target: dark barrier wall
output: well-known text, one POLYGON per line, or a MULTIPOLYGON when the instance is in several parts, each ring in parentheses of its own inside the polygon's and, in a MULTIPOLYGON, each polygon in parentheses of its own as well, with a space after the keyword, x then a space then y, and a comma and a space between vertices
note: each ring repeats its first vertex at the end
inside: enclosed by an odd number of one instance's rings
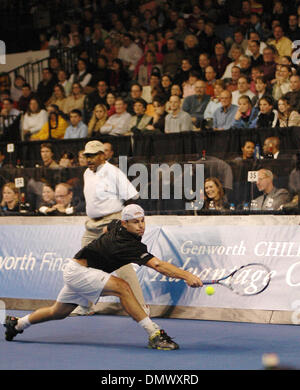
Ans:
MULTIPOLYGON (((274 175, 274 184, 279 188, 284 188, 289 189, 289 178, 292 170, 300 175, 300 171, 295 170, 296 160, 292 158, 277 160, 249 160, 245 161, 237 159, 223 160, 214 156, 208 155, 204 161, 200 159, 195 159, 180 162, 179 174, 175 177, 171 170, 165 169, 163 174, 160 175, 159 182, 160 193, 158 199, 151 199, 150 194, 151 188, 154 184, 151 180, 151 172, 153 164, 134 157, 128 159, 127 171, 123 172, 128 174, 129 181, 132 181, 138 177, 139 172, 135 172, 135 176, 131 176, 129 170, 133 163, 138 163, 147 168, 148 175, 146 184, 149 196, 140 200, 141 205, 150 213, 154 214, 167 213, 185 213, 185 205, 188 200, 183 197, 182 199, 175 199, 174 194, 174 182, 176 182, 176 188, 184 185, 184 164, 189 164, 192 168, 195 179, 195 171, 196 164, 204 164, 204 178, 215 176, 219 178, 223 185, 229 202, 234 203, 237 209, 242 209, 244 202, 250 202, 251 198, 259 196, 255 183, 252 184, 248 182, 248 171, 253 171, 262 168, 271 169, 274 175), (166 184, 170 183, 170 199, 163 199, 161 192, 162 186, 162 182, 166 184)), ((54 169, 47 169, 43 167, 33 168, 17 168, 13 166, 0 169, 0 188, 5 182, 12 181, 16 178, 23 177, 25 183, 24 190, 31 205, 33 210, 35 209, 36 195, 34 190, 36 182, 40 182, 43 178, 53 186, 60 182, 68 182, 74 187, 74 192, 78 198, 84 201, 82 192, 83 184, 83 173, 86 168, 81 167, 54 169)), ((179 161, 170 159, 166 167, 171 166, 179 161)), ((196 190, 195 180, 193 182, 193 190, 196 190)), ((145 192, 145 188, 138 188, 137 190, 145 192)), ((159 167, 164 165, 161 163, 157 163, 159 167)), ((295 191, 290 192, 292 196, 295 191)), ((182 192, 184 195, 184 188, 182 192)))
MULTIPOLYGON (((169 160, 171 156, 198 154, 201 155, 203 149, 207 154, 216 155, 222 158, 227 158, 233 155, 239 155, 244 141, 249 139, 262 146, 265 138, 272 136, 279 136, 281 144, 280 148, 282 152, 289 154, 294 151, 300 150, 300 127, 293 127, 291 128, 270 128, 248 129, 233 129, 225 131, 212 131, 194 132, 154 135, 142 135, 122 137, 105 136, 98 138, 103 142, 109 142, 113 144, 116 156, 122 155, 131 156, 142 156, 148 160, 155 159, 156 161, 169 160)), ((28 167, 33 166, 40 161, 40 147, 41 141, 33 141, 29 142, 15 142, 15 152, 11 154, 11 160, 14 166, 19 159, 23 165, 28 167)), ((83 148, 85 143, 91 139, 78 139, 74 140, 52 140, 46 141, 54 144, 55 156, 58 159, 62 152, 66 150, 76 153, 83 148)), ((5 151, 7 143, 12 141, 0 142, 0 149, 5 151)))

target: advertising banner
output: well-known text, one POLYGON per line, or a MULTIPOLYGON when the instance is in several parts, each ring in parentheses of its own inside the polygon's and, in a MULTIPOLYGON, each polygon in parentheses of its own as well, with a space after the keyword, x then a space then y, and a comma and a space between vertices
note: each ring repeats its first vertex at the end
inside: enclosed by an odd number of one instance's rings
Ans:
MULTIPOLYGON (((255 262, 267 265, 273 271, 270 286, 262 293, 256 296, 237 296, 225 287, 215 286, 216 293, 212 296, 206 296, 204 289, 189 288, 184 281, 164 276, 149 268, 135 266, 144 294, 146 302, 151 305, 177 305, 193 307, 214 307, 271 310, 291 310, 293 303, 300 299, 300 226, 296 225, 251 226, 223 225, 208 226, 204 225, 181 226, 169 225, 164 226, 148 225, 143 240, 148 246, 149 252, 159 258, 198 275, 203 279, 215 279, 225 275, 242 265, 255 262)), ((55 300, 63 284, 62 271, 65 264, 79 249, 84 226, 76 225, 10 225, 2 227, 0 237, 0 297, 31 299, 51 299, 55 300)))

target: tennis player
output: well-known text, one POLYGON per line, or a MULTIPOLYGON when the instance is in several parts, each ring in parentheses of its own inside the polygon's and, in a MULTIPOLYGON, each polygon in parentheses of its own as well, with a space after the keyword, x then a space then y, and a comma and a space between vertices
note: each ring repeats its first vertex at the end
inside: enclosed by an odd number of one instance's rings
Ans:
POLYGON ((166 276, 182 279, 191 287, 199 287, 203 285, 200 278, 167 262, 160 260, 147 251, 147 246, 141 242, 145 229, 144 210, 136 204, 132 204, 125 207, 122 212, 121 220, 113 220, 107 227, 101 236, 82 248, 65 267, 63 272, 64 286, 60 292, 55 303, 49 307, 41 308, 21 318, 7 316, 5 323, 6 330, 5 335, 7 341, 11 341, 18 334, 31 325, 47 321, 62 319, 68 316, 77 305, 87 305, 89 300, 96 304, 100 296, 118 296, 125 310, 148 334, 149 338, 148 347, 154 349, 175 350, 180 347, 147 315, 135 297, 128 283, 122 279, 111 275, 112 272, 128 263, 134 263, 147 266, 166 276))

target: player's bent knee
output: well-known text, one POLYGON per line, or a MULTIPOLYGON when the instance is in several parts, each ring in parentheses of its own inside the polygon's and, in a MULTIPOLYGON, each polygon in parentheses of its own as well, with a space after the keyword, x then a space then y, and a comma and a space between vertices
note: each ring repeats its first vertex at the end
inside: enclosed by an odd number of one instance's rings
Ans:
POLYGON ((65 307, 57 303, 53 305, 50 310, 51 310, 51 317, 56 320, 58 320, 66 318, 70 313, 73 309, 73 306, 76 307, 76 305, 73 305, 69 307, 65 307))
POLYGON ((129 285, 126 281, 122 279, 117 277, 112 277, 114 278, 110 281, 113 283, 113 290, 119 295, 123 295, 131 292, 131 289, 129 285))

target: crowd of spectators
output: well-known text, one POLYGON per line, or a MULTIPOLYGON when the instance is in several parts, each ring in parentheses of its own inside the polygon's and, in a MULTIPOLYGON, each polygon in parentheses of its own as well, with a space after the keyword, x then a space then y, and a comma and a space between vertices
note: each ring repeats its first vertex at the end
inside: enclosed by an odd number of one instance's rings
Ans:
POLYGON ((51 53, 48 66, 43 68, 41 80, 35 90, 20 74, 12 83, 6 74, 0 78, 1 119, 0 128, 9 128, 18 117, 19 134, 12 132, 4 141, 44 141, 55 139, 97 138, 103 135, 122 136, 139 134, 174 133, 189 131, 225 131, 232 128, 289 127, 300 126, 300 71, 297 46, 292 44, 300 36, 300 1, 286 2, 279 0, 244 0, 228 1, 224 0, 174 1, 129 1, 55 0, 33 5, 34 12, 39 12, 40 7, 50 10, 50 26, 37 30, 40 40, 40 49, 49 49, 51 53), (76 61, 70 75, 64 65, 64 59, 58 56, 58 49, 63 49, 76 54, 76 61))

